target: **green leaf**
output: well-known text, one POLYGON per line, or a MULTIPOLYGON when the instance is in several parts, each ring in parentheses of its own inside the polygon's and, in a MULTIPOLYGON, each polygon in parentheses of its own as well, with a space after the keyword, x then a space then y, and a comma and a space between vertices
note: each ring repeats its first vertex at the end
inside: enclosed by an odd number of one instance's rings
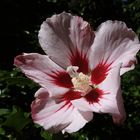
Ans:
POLYGON ((4 108, 0 109, 0 116, 2 116, 8 114, 10 112, 9 109, 5 109, 4 108))
POLYGON ((40 135, 41 133, 41 137, 42 137, 46 140, 53 140, 53 135, 50 133, 44 130, 41 130, 40 135))
POLYGON ((12 113, 7 117, 7 119, 3 124, 3 125, 11 128, 17 130, 15 131, 20 131, 30 122, 29 118, 26 118, 23 111, 19 108, 15 108, 14 106, 12 113))
POLYGON ((0 127, 0 135, 5 135, 5 130, 4 129, 0 127))

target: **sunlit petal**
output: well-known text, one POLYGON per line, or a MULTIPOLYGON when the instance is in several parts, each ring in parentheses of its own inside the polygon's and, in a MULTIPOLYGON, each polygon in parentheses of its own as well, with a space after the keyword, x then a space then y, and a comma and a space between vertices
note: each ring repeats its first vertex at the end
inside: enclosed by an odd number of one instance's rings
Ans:
POLYGON ((119 74, 122 74, 134 68, 134 64, 136 63, 136 57, 135 59, 136 53, 140 50, 140 46, 138 38, 134 32, 133 33, 132 29, 128 28, 124 22, 118 21, 106 21, 100 25, 96 33, 93 45, 92 46, 90 57, 90 63, 91 69, 94 69, 100 62, 104 61, 110 64, 111 62, 113 66, 114 66, 120 63, 122 63, 121 73, 119 74), (94 60, 94 64, 93 62, 94 60))
POLYGON ((60 131, 72 133, 73 132, 75 132, 82 128, 86 123, 92 119, 93 115, 91 112, 82 112, 75 108, 70 101, 66 100, 60 101, 61 102, 56 101, 56 99, 49 97, 49 94, 46 89, 41 89, 36 93, 36 97, 35 101, 33 101, 31 106, 32 112, 32 117, 34 122, 44 127, 44 129, 48 130, 54 133, 56 133, 60 131))
POLYGON ((45 55, 41 55, 36 53, 31 53, 27 54, 25 53, 16 57, 14 63, 17 67, 21 69, 24 74, 28 77, 43 87, 47 88, 50 93, 57 94, 57 93, 59 94, 63 92, 68 90, 68 88, 72 86, 71 83, 70 77, 66 74, 62 76, 61 75, 60 73, 65 71, 64 70, 52 61, 49 57, 45 55), (54 71, 58 73, 58 75, 55 75, 54 71), (54 77, 48 76, 52 74, 54 75, 54 77), (63 80, 66 79, 65 76, 67 77, 67 81, 63 80), (52 72, 53 70, 53 74, 52 72), (58 72, 59 70, 59 73, 58 72), (66 82, 68 83, 65 83, 66 82))
POLYGON ((88 58, 87 54, 90 47, 93 42, 94 36, 94 34, 90 27, 90 25, 80 17, 76 16, 73 16, 70 14, 63 12, 63 13, 56 15, 54 15, 50 18, 49 18, 43 23, 39 32, 39 41, 44 51, 50 56, 52 60, 56 62, 57 64, 66 69, 69 65, 78 65, 80 69, 81 70, 85 72, 89 71, 88 70, 88 58), (82 64, 82 63, 84 59, 84 64, 82 64), (82 65, 86 64, 85 65, 85 66, 82 65))

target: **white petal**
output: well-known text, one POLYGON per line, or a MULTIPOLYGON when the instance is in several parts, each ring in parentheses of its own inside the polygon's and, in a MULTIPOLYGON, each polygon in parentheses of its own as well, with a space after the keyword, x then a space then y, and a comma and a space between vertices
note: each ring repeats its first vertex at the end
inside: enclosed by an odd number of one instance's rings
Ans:
POLYGON ((73 100, 72 99, 72 104, 81 111, 93 111, 91 106, 90 105, 88 101, 87 103, 87 101, 84 97, 79 99, 73 100))
POLYGON ((52 61, 49 57, 45 55, 41 55, 36 53, 28 53, 30 54, 25 53, 24 54, 17 56, 14 61, 14 64, 21 69, 24 74, 25 72, 25 75, 34 81, 39 84, 43 87, 47 88, 49 92, 49 93, 58 94, 65 92, 63 91, 68 91, 68 89, 63 87, 61 87, 57 85, 51 81, 53 79, 47 74, 52 74, 52 71, 64 71, 64 70, 52 61))
POLYGON ((114 122, 122 123, 122 121, 124 121, 126 116, 124 108, 123 103, 120 87, 120 66, 122 65, 119 65, 115 67, 111 70, 110 71, 106 79, 99 85, 97 86, 106 94, 103 94, 98 103, 98 104, 93 105, 93 107, 96 106, 96 110, 94 111, 106 113, 110 113, 113 117, 114 122), (116 116, 116 120, 115 118, 116 116))
POLYGON ((72 117, 70 118, 74 118, 73 119, 72 123, 63 130, 63 134, 65 132, 72 133, 77 131, 83 127, 84 127, 84 126, 87 122, 91 121, 93 117, 93 113, 91 112, 86 111, 86 112, 79 111, 75 108, 73 112, 74 113, 70 115, 69 118, 72 117))
POLYGON ((87 52, 90 47, 92 43, 94 38, 94 34, 91 29, 88 23, 81 18, 76 16, 73 16, 70 14, 64 12, 62 13, 57 15, 53 15, 52 17, 47 19, 41 26, 41 28, 39 32, 39 41, 43 49, 51 58, 54 61, 61 66, 66 69, 68 67, 67 66, 71 65, 71 61, 70 59, 75 53, 77 49, 82 53, 84 54, 87 53, 87 52))
POLYGON ((129 28, 126 25, 126 24, 120 21, 108 21, 101 24, 95 35, 95 39, 91 49, 91 53, 90 58, 91 69, 94 69, 100 62, 104 61, 109 64, 112 63, 114 63, 112 65, 114 66, 120 63, 122 63, 121 73, 119 74, 122 74, 134 68, 134 64, 136 63, 136 59, 135 57, 136 53, 140 50, 140 46, 138 38, 134 32, 129 28), (94 64, 93 62, 94 60, 94 64))
POLYGON ((70 101, 62 101, 61 103, 61 99, 58 103, 58 99, 53 97, 54 98, 49 97, 49 95, 47 91, 47 89, 45 93, 45 89, 41 89, 35 94, 36 96, 36 100, 32 102, 31 109, 32 107, 32 117, 35 123, 36 123, 44 127, 44 129, 48 130, 54 133, 61 131, 70 133, 75 132, 82 128, 86 123, 92 119, 93 115, 91 112, 83 112, 79 111, 76 107, 74 107, 70 101))

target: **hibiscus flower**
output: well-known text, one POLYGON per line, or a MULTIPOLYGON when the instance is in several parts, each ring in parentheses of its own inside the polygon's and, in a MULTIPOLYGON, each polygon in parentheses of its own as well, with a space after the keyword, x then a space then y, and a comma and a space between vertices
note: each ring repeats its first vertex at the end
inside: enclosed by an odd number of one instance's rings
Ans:
POLYGON ((44 127, 45 129, 55 133, 61 131, 70 133, 78 131, 80 129, 93 118, 93 112, 102 113, 107 113, 111 114, 114 122, 117 123, 122 123, 125 119, 125 113, 120 86, 120 75, 134 68, 136 61, 135 55, 139 51, 140 47, 138 38, 134 32, 129 28, 128 28, 124 22, 118 21, 106 21, 100 25, 96 32, 92 31, 90 25, 80 17, 72 15, 64 12, 53 16, 44 21, 39 32, 39 41, 42 48, 47 55, 43 55, 36 53, 23 53, 22 55, 18 55, 15 59, 14 64, 21 69, 24 74, 28 77, 39 84, 41 87, 35 94, 35 101, 32 102, 31 107, 32 118, 34 122, 44 127))

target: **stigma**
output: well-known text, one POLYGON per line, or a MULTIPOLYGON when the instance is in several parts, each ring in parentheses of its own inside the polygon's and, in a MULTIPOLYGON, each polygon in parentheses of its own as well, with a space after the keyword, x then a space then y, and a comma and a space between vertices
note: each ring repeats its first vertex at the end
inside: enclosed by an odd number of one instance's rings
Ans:
POLYGON ((72 78, 72 82, 75 89, 80 90, 86 92, 90 89, 88 88, 92 88, 89 86, 89 80, 90 80, 89 76, 86 75, 81 72, 77 75, 77 76, 72 78))
POLYGON ((78 67, 74 66, 69 66, 67 69, 67 71, 71 77, 73 79, 71 79, 73 86, 74 90, 77 90, 82 92, 82 96, 84 96, 90 92, 92 90, 94 90, 92 89, 97 87, 97 86, 92 84, 90 78, 90 76, 82 73, 83 72, 78 73, 78 71, 77 73, 78 67))

